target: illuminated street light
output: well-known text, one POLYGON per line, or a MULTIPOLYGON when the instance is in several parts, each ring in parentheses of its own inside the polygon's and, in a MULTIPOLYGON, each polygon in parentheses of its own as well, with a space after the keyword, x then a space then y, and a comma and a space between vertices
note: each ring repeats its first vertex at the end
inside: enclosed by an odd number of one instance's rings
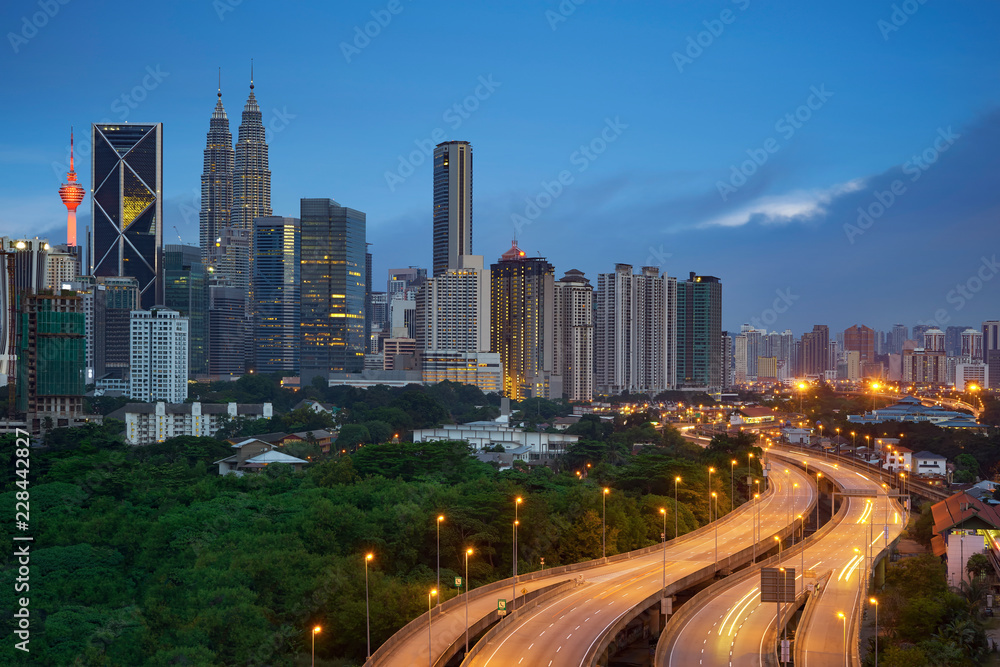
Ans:
POLYGON ((663 524, 663 531, 661 535, 661 539, 663 546, 663 570, 662 587, 664 591, 666 587, 665 582, 666 551, 666 535, 665 531, 666 527, 666 508, 660 508, 660 512, 662 516, 663 524))
POLYGON ((602 495, 602 558, 606 558, 606 497, 610 492, 610 488, 604 487, 602 495))
POLYGON ((432 633, 432 628, 431 599, 438 594, 437 589, 430 589, 428 596, 428 667, 433 667, 432 660, 432 647, 431 643, 432 633))
POLYGON ((371 654, 370 645, 370 614, 369 595, 368 572, 368 563, 374 559, 374 553, 368 553, 365 558, 365 573, 366 595, 366 626, 367 648, 367 658, 370 658, 371 654))
POLYGON ((675 479, 675 504, 674 508, 675 520, 675 540, 678 536, 678 519, 679 511, 677 491, 679 482, 681 481, 681 477, 677 476, 675 479))
POLYGON ((874 646, 875 662, 875 667, 878 667, 878 600, 874 597, 870 597, 869 602, 875 607, 875 642, 874 646))
POLYGON ((466 627, 465 638, 466 642, 465 651, 465 655, 468 655, 469 647, 469 590, 468 567, 468 562, 469 556, 473 554, 473 548, 467 548, 465 554, 465 576, 466 618, 466 627))
POLYGON ((312 630, 312 655, 311 659, 313 667, 315 666, 315 636, 321 632, 321 627, 317 625, 312 630))
POLYGON ((442 515, 438 515, 436 524, 437 532, 437 586, 440 590, 440 528, 441 524, 446 518, 442 515))

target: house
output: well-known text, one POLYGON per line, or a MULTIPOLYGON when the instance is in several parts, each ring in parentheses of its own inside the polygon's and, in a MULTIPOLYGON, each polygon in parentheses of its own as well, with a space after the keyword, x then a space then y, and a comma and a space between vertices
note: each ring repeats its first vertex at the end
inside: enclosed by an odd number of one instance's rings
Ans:
POLYGON ((258 472, 269 464, 278 463, 291 464, 296 472, 301 472, 304 466, 308 461, 288 455, 276 450, 272 444, 256 438, 249 438, 231 446, 235 451, 234 455, 214 462, 219 468, 219 475, 232 474, 242 477, 245 472, 258 472))
MULTIPOLYGON (((1000 527, 1000 508, 989 504, 969 493, 961 491, 931 506, 934 522, 932 544, 933 553, 937 556, 946 556, 949 585, 957 587, 965 578, 966 565, 970 556, 975 553, 983 553, 995 543, 991 537, 1000 527)), ((996 568, 997 561, 995 551, 991 560, 996 568)))
POLYGON ((734 412, 730 417, 730 425, 751 424, 757 424, 770 423, 775 421, 775 411, 771 408, 755 406, 753 407, 744 407, 734 412))
POLYGON ((310 399, 303 399, 293 406, 292 410, 308 409, 318 414, 327 414, 334 417, 340 409, 332 404, 321 403, 310 399))
POLYGON ((887 448, 883 451, 886 469, 894 473, 901 471, 908 472, 912 471, 912 450, 905 447, 898 446, 893 448, 887 448))
POLYGON ((914 467, 912 468, 913 472, 920 476, 935 475, 939 475, 943 477, 947 476, 947 459, 945 457, 925 450, 912 455, 914 467))
POLYGON ((581 418, 578 414, 573 416, 561 417, 556 418, 553 423, 553 426, 556 430, 561 432, 566 430, 571 426, 579 422, 581 418))
POLYGON ((280 439, 279 444, 284 445, 293 442, 310 442, 321 447, 324 453, 328 453, 332 444, 336 439, 340 431, 334 431, 318 429, 311 431, 304 431, 285 435, 280 439))
POLYGON ((809 444, 810 438, 810 430, 802 428, 786 428, 782 430, 783 437, 791 444, 809 444))

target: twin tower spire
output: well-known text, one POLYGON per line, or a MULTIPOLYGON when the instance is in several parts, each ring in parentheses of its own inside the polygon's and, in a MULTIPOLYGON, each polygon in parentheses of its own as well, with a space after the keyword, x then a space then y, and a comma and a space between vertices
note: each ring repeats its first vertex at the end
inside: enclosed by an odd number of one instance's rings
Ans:
POLYGON ((268 149, 261 112, 254 94, 253 62, 251 61, 250 92, 243 111, 235 149, 227 115, 222 103, 221 82, 221 67, 219 75, 218 99, 211 118, 204 155, 204 165, 201 183, 200 237, 203 262, 221 278, 228 279, 232 286, 249 290, 249 274, 254 218, 272 216, 268 149))

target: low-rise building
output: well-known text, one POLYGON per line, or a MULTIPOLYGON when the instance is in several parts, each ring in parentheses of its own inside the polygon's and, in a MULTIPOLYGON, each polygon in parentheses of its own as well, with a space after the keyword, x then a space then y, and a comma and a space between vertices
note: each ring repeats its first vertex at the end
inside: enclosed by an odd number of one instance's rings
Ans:
POLYGON ((905 447, 896 447, 884 449, 885 468, 892 472, 897 472, 901 471, 908 472, 912 471, 912 450, 905 447))
POLYGON ((272 444, 255 438, 250 438, 232 445, 235 455, 213 462, 219 466, 219 475, 232 474, 242 477, 245 472, 258 472, 269 465, 279 463, 291 465, 296 472, 302 472, 303 466, 309 462, 276 450, 272 444))
POLYGON ((924 450, 916 453, 912 455, 914 467, 913 472, 918 475, 923 476, 940 476, 945 477, 947 474, 947 461, 946 457, 924 450))
POLYGON ((547 460, 563 454, 569 446, 579 441, 579 436, 560 433, 531 432, 494 421, 481 421, 458 425, 445 425, 439 428, 417 429, 413 431, 413 442, 452 441, 465 441, 480 451, 500 445, 509 453, 528 447, 517 457, 530 462, 547 460))
POLYGON ((125 436, 128 443, 134 445, 146 445, 181 436, 211 437, 216 434, 226 419, 244 418, 249 419, 270 419, 273 415, 272 403, 254 404, 203 404, 199 402, 175 404, 158 403, 129 403, 108 415, 107 419, 116 419, 126 422, 125 436))

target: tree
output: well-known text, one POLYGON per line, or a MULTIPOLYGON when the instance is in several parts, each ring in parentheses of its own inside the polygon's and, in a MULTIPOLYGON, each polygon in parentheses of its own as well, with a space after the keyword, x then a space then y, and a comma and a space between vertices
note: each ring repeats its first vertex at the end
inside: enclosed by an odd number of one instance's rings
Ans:
POLYGON ((994 569, 991 563, 986 555, 981 553, 977 553, 970 556, 966 564, 966 569, 969 574, 977 578, 983 578, 994 569))
POLYGON ((336 443, 337 447, 348 450, 352 449, 358 445, 371 441, 371 437, 366 426, 359 424, 347 424, 341 428, 336 443))

